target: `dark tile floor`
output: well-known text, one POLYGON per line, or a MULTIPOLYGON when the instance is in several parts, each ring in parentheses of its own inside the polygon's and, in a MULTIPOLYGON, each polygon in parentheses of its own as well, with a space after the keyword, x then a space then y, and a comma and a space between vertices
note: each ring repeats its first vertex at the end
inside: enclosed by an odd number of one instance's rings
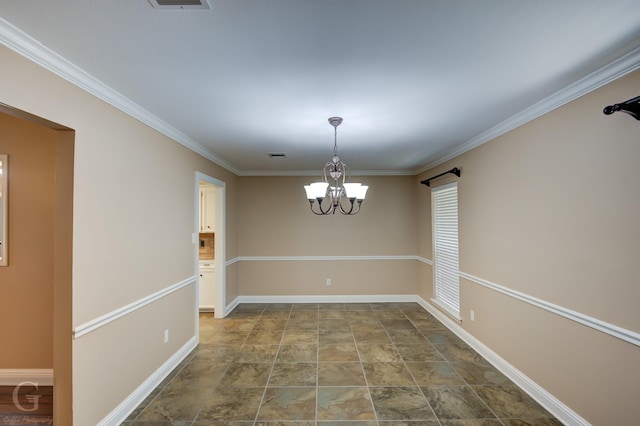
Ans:
POLYGON ((122 425, 131 426, 275 425, 316 425, 389 426, 393 425, 492 426, 546 426, 562 424, 416 303, 354 303, 350 304, 240 304, 226 319, 214 319, 209 315, 201 315, 200 344, 122 425))

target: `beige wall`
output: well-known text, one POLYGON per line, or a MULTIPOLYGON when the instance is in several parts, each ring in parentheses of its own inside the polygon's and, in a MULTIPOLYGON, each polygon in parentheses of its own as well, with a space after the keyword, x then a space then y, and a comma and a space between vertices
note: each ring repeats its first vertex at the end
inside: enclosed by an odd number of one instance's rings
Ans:
POLYGON ((54 185, 56 132, 29 122, 0 112, 0 153, 9 155, 10 174, 9 179, 9 265, 0 269, 0 334, 3 343, 0 352, 0 369, 27 369, 32 368, 53 369, 53 287, 54 185))
MULTIPOLYGON (((227 198, 226 227, 228 256, 237 256, 235 207, 236 176, 89 94, 4 47, 0 47, 3 77, 0 81, 0 96, 5 104, 68 127, 75 131, 73 183, 73 213, 72 328, 79 326, 196 275, 197 247, 190 240, 196 226, 195 172, 199 171, 225 182, 227 198)), ((96 425, 195 334, 195 287, 188 286, 73 341, 73 425, 96 425), (168 344, 163 343, 163 329, 169 329, 171 338, 168 344)), ((227 276, 228 295, 238 293, 232 273, 227 276)), ((68 337, 60 329, 60 353, 64 353, 68 337)), ((47 367, 51 367, 51 333, 49 329, 49 359, 47 367)), ((49 281, 52 266, 49 258, 49 281)), ((48 298, 51 304, 52 294, 50 288, 48 298)))
POLYGON ((239 293, 244 296, 287 295, 349 295, 416 294, 417 262, 399 259, 347 260, 332 258, 354 256, 415 256, 417 245, 415 229, 417 223, 415 194, 412 186, 413 178, 408 176, 381 177, 377 176, 357 177, 352 179, 371 186, 360 213, 352 217, 340 214, 320 216, 312 214, 302 186, 318 179, 314 177, 241 177, 238 195, 239 219, 238 242, 241 257, 273 256, 282 258, 273 260, 244 260, 237 262, 239 293), (286 259, 293 256, 332 257, 328 260, 298 260, 286 259), (326 278, 332 278, 331 288, 326 286, 326 278))
MULTIPOLYGON (((462 167, 462 176, 459 180, 459 203, 460 270, 464 273, 636 332, 640 332, 640 288, 637 284, 636 267, 640 258, 638 215, 640 208, 640 181, 637 175, 637 162, 640 157, 640 123, 625 114, 603 115, 603 107, 636 96, 640 81, 640 72, 635 72, 417 177, 422 179, 455 166, 462 167)), ((636 346, 482 286, 471 280, 461 279, 461 312, 464 328, 591 423, 625 425, 635 424, 640 415, 637 397, 640 392, 640 349, 636 346), (470 310, 475 310, 475 321, 469 321, 470 310)), ((427 206, 422 206, 420 250, 429 254, 430 235, 427 229, 427 206)))

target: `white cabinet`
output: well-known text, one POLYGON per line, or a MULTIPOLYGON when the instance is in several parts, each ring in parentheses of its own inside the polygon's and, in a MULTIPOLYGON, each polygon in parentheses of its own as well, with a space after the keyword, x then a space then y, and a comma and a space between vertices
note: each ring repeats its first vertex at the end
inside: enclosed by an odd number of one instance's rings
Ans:
POLYGON ((216 191, 215 187, 201 186, 200 191, 200 232, 202 233, 215 232, 215 199, 216 191))
POLYGON ((207 261, 205 262, 201 261, 199 271, 199 310, 205 312, 210 312, 214 310, 215 300, 215 269, 213 265, 213 261, 207 261))

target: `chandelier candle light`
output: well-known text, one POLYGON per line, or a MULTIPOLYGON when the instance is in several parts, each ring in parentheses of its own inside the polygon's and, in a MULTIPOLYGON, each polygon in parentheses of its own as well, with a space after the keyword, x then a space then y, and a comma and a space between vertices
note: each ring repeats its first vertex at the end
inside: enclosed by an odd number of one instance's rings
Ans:
POLYGON ((323 181, 313 183, 304 186, 311 209, 314 214, 321 215, 333 214, 337 211, 345 215, 354 215, 358 213, 367 191, 368 187, 358 183, 349 183, 345 182, 350 173, 348 166, 340 160, 337 154, 337 128, 344 120, 340 117, 332 117, 327 120, 334 128, 334 155, 331 161, 326 163, 322 171, 323 181), (343 202, 344 198, 348 201, 343 202))

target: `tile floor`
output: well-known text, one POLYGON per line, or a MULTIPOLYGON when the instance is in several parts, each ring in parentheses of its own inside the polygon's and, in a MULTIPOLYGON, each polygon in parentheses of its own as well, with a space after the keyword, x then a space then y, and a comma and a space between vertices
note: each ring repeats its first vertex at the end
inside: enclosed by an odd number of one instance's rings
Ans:
POLYGON ((394 425, 491 426, 558 425, 562 424, 416 303, 355 303, 351 304, 240 304, 226 319, 213 319, 211 315, 201 314, 199 345, 122 425, 138 426, 275 425, 316 425, 389 426, 394 425))

